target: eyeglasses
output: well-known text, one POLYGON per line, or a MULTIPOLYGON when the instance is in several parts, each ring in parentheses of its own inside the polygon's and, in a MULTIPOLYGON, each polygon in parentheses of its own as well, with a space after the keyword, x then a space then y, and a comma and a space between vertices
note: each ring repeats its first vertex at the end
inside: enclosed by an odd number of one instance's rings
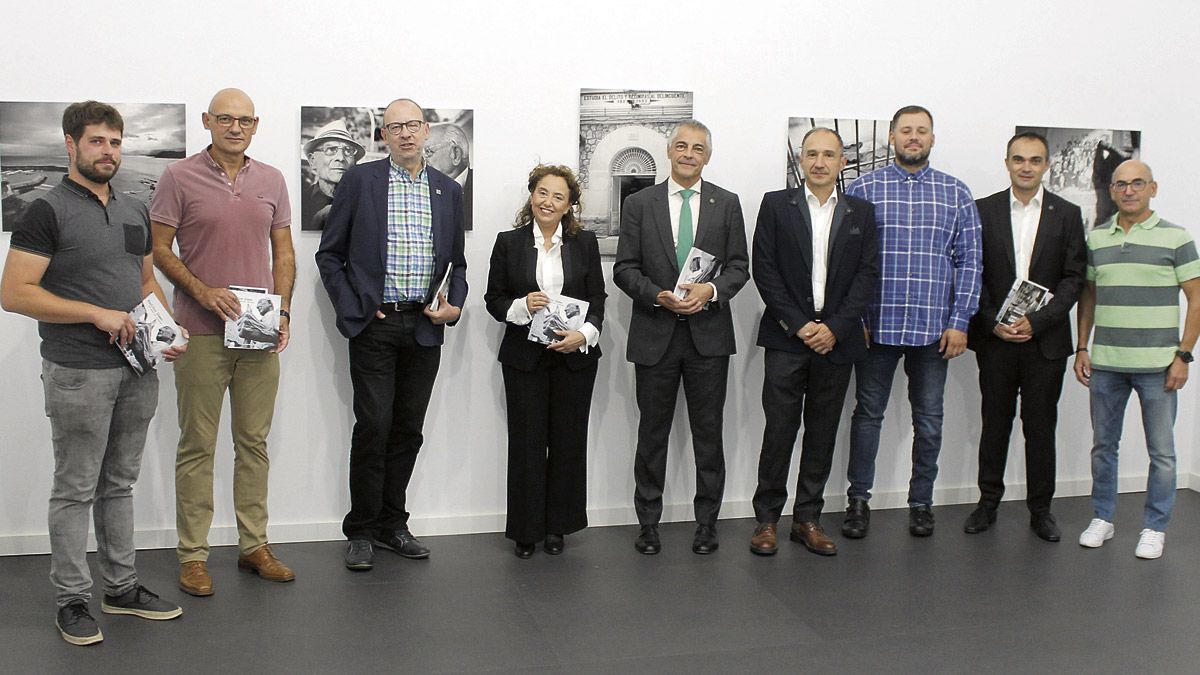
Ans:
POLYGON ((245 129, 252 127, 257 123, 258 118, 245 116, 241 117, 236 117, 226 114, 215 114, 210 112, 209 115, 214 118, 216 122, 219 126, 227 128, 232 126, 235 120, 240 128, 245 129))
POLYGON ((1127 188, 1131 188, 1135 192, 1141 192, 1147 187, 1148 181, 1139 178, 1132 181, 1117 181, 1110 184, 1111 188, 1118 192, 1124 192, 1127 188))
POLYGON ((340 154, 345 158, 353 157, 356 153, 356 149, 349 146, 329 144, 327 144, 318 149, 322 154, 328 157, 334 157, 340 154))
POLYGON ((458 143, 454 141, 442 141, 442 142, 426 145, 423 151, 426 157, 429 157, 444 149, 449 148, 453 149, 459 147, 458 143))
POLYGON ((383 128, 391 135, 397 136, 401 133, 402 129, 406 129, 411 133, 417 133, 425 123, 423 120, 410 120, 405 122, 396 122, 385 124, 383 128))

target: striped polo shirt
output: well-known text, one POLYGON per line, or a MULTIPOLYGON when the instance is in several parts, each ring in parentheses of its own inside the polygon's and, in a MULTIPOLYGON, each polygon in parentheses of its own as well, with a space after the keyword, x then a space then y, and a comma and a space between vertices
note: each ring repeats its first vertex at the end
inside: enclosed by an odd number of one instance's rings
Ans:
POLYGON ((1180 311, 1179 306, 1180 284, 1200 276, 1200 260, 1192 237, 1186 229, 1163 220, 1156 214, 1133 225, 1127 233, 1117 224, 1117 217, 1089 232, 1087 278, 1096 285, 1095 325, 1091 361, 1093 367, 1099 370, 1136 373, 1162 371, 1172 363, 1179 344, 1180 311))

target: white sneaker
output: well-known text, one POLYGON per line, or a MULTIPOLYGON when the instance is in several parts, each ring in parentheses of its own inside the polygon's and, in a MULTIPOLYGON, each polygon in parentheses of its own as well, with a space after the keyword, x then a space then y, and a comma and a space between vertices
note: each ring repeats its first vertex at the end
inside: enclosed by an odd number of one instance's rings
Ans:
POLYGON ((1082 532, 1079 538, 1079 544, 1084 547, 1095 548, 1102 546, 1104 542, 1110 539, 1114 536, 1114 527, 1112 523, 1098 518, 1093 518, 1086 530, 1082 532))
POLYGON ((1158 559, 1163 553, 1165 538, 1165 533, 1148 529, 1142 529, 1140 536, 1135 552, 1136 557, 1143 559, 1158 559))

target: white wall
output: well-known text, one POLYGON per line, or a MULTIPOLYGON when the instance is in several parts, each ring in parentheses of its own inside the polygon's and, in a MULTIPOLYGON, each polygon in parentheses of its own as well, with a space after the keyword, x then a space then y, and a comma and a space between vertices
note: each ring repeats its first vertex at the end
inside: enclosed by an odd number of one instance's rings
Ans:
MULTIPOLYGON (((190 153, 208 142, 198 117, 215 90, 238 85, 253 97, 262 120, 251 154, 284 169, 298 211, 299 109, 302 105, 380 105, 397 96, 412 96, 427 106, 476 109, 476 230, 466 238, 471 291, 461 324, 449 332, 410 501, 417 534, 501 530, 505 505, 505 418, 496 351, 502 328, 485 313, 481 301, 494 233, 507 227, 522 198, 523 177, 537 160, 577 163, 577 91, 582 87, 693 89, 696 115, 714 130, 715 154, 705 176, 741 195, 749 229, 763 192, 783 187, 782 147, 790 115, 886 118, 901 104, 924 103, 937 117, 933 165, 965 179, 978 197, 1005 187, 1004 144, 1015 124, 1141 129, 1144 159, 1153 165, 1161 190, 1156 206, 1165 217, 1200 230, 1193 122, 1200 110, 1194 79, 1200 63, 1193 41, 1200 14, 1192 3, 1064 2, 891 2, 699 3, 689 18, 678 3, 614 0, 589 3, 545 2, 365 3, 347 11, 334 4, 248 3, 233 6, 115 1, 104 3, 28 3, 5 14, 0 100, 186 102, 190 153)), ((348 503, 346 456, 351 417, 345 342, 337 333, 312 260, 319 238, 295 228, 298 268, 291 347, 286 352, 271 451, 272 540, 340 538, 340 520, 348 503)), ((0 352, 7 386, 0 395, 0 553, 46 551, 45 515, 52 465, 48 423, 43 415, 35 323, 22 316, 0 315, 0 352)), ((632 367, 622 359, 630 303, 612 284, 592 421, 588 501, 593 525, 633 522, 631 477, 636 420, 632 367)), ((762 352, 752 345, 762 303, 750 284, 734 302, 739 353, 732 361, 725 433, 728 475, 724 516, 749 516, 763 422, 760 403, 762 352)), ((173 377, 168 366, 136 493, 140 545, 174 546, 173 457, 177 431, 173 377)), ((974 501, 979 400, 973 355, 951 363, 937 503, 974 501)), ((1085 494, 1089 488, 1087 393, 1073 381, 1066 383, 1059 434, 1059 495, 1085 494)), ((910 424, 901 373, 885 424, 877 482, 877 506, 902 506, 909 470, 910 424)), ((685 415, 679 411, 668 470, 667 519, 689 519, 693 483, 685 415)), ((1182 394, 1177 435, 1182 484, 1199 485, 1200 453, 1193 452, 1197 383, 1182 394)), ((222 430, 213 544, 232 543, 231 446, 222 430)), ((1126 489, 1142 485, 1146 460, 1137 415, 1131 414, 1121 471, 1126 489)), ((848 403, 829 489, 829 508, 841 508, 848 427, 848 403)), ((1023 463, 1018 439, 1009 465, 1010 497, 1023 496, 1023 463)))

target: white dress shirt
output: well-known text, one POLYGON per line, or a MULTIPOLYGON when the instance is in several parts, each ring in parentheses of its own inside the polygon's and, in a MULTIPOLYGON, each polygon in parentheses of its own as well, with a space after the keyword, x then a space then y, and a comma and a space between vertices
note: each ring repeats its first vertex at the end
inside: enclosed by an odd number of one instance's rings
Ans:
POLYGON ((1029 279, 1029 266, 1040 222, 1041 208, 1044 196, 1044 187, 1040 186, 1037 193, 1032 197, 1028 205, 1023 204, 1010 190, 1011 223, 1014 248, 1015 271, 1018 278, 1029 279))
POLYGON ((838 195, 835 189, 823 205, 805 184, 804 190, 812 232, 812 279, 813 301, 815 311, 821 312, 824 307, 830 232, 834 213, 838 200, 838 195))
MULTIPOLYGON (((683 199, 681 192, 684 188, 677 183, 671 176, 667 180, 668 203, 672 232, 672 240, 676 247, 678 246, 680 215, 682 209, 683 199)), ((702 201, 701 195, 703 180, 698 178, 696 182, 690 189, 694 191, 688 200, 691 209, 693 242, 698 239, 698 227, 700 210, 702 201)), ((717 290, 715 284, 708 282, 714 292, 710 302, 717 301, 717 290)))
MULTIPOLYGON (((545 247, 545 238, 539 226, 534 222, 527 226, 532 228, 534 243, 537 254, 535 276, 540 290, 552 297, 561 296, 564 282, 564 276, 562 262, 562 228, 561 223, 551 238, 551 248, 547 251, 545 247)), ((514 299, 506 315, 506 320, 517 325, 528 325, 532 319, 525 296, 514 299)), ((585 322, 578 330, 585 338, 585 344, 578 348, 580 352, 587 353, 589 347, 594 347, 598 342, 599 330, 589 322, 585 322)))

